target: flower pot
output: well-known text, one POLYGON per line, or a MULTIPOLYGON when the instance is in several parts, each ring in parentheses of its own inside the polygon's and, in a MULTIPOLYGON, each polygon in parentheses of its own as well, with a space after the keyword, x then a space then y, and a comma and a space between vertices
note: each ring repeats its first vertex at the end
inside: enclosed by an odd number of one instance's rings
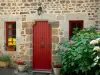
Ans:
POLYGON ((25 69, 26 65, 18 65, 18 70, 21 72, 25 71, 25 69))
POLYGON ((61 68, 53 68, 54 72, 54 75, 60 75, 60 72, 61 68))
POLYGON ((8 66, 8 62, 0 61, 0 67, 4 67, 4 68, 8 66))

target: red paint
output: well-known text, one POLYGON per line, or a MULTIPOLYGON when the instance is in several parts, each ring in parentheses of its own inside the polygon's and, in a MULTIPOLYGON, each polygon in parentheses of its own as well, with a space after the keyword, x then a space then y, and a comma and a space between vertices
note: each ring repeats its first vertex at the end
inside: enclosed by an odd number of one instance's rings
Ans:
POLYGON ((51 45, 51 28, 47 21, 36 21, 35 25, 33 27, 33 70, 39 70, 43 71, 50 70, 52 69, 51 62, 51 50, 52 52, 51 45), (44 43, 44 47, 43 45, 44 43))
POLYGON ((72 33, 73 32, 73 28, 75 27, 75 28, 78 28, 79 30, 82 30, 84 28, 83 20, 71 20, 69 21, 69 38, 71 38, 73 35, 72 33), (80 24, 80 25, 79 24, 80 24), (80 26, 80 27, 79 27, 80 26))

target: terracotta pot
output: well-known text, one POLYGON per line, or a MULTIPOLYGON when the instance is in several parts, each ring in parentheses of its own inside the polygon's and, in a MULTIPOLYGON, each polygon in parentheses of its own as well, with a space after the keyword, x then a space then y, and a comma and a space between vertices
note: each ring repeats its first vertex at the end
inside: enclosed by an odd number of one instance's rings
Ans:
POLYGON ((60 72, 61 68, 53 68, 54 72, 54 75, 60 75, 60 72))
POLYGON ((18 65, 18 70, 21 72, 25 71, 25 69, 26 65, 18 65))

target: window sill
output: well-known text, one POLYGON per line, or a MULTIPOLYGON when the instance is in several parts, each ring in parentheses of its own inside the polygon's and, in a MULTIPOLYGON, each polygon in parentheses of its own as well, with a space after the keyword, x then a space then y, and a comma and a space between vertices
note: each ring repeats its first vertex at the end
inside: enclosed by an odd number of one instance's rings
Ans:
POLYGON ((10 48, 6 48, 6 51, 16 51, 16 48, 12 47, 10 48))

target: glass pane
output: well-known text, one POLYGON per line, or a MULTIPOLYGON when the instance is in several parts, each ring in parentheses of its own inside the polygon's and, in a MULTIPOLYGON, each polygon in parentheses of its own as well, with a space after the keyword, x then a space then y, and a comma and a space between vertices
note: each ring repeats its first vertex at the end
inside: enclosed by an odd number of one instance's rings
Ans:
POLYGON ((82 24, 80 23, 78 23, 77 26, 79 29, 82 28, 82 24))
POLYGON ((8 38, 13 38, 13 36, 8 36, 8 38))
POLYGON ((13 45, 16 46, 16 42, 14 41, 13 40, 13 45))
POLYGON ((8 42, 8 46, 12 46, 13 44, 13 42, 8 42))
POLYGON ((13 24, 12 27, 14 29, 16 29, 16 24, 13 24))
POLYGON ((16 35, 16 30, 14 30, 12 31, 13 35, 16 35))
POLYGON ((14 40, 12 38, 8 38, 8 42, 12 42, 14 40))
POLYGON ((12 30, 9 30, 8 33, 8 35, 12 35, 12 30))
POLYGON ((70 23, 72 24, 72 28, 76 28, 76 23, 70 23))
POLYGON ((12 28, 12 25, 10 24, 9 23, 8 28, 12 28))

